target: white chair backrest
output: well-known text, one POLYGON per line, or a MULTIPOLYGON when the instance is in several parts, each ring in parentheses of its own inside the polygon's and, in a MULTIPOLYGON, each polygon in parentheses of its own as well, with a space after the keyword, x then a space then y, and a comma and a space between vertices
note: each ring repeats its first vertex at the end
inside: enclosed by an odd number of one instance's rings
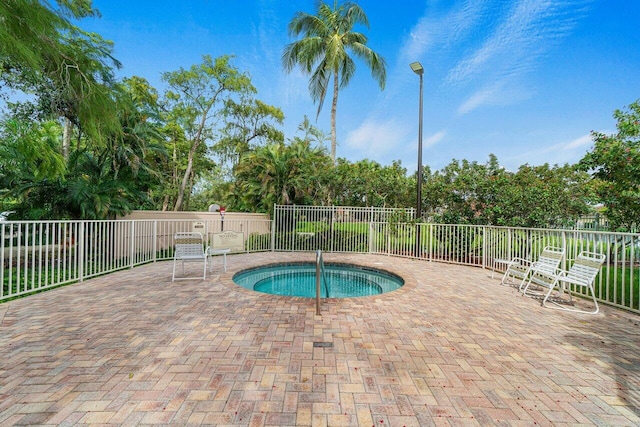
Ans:
POLYGON ((179 232, 174 235, 175 247, 175 258, 192 257, 201 257, 204 255, 203 238, 202 234, 198 232, 179 232))
POLYGON ((567 277, 577 281, 589 284, 593 281, 599 272, 601 267, 607 257, 603 254, 585 251, 580 253, 567 273, 567 277))
POLYGON ((543 250, 537 262, 538 270, 554 273, 559 266, 564 256, 564 249, 548 246, 543 249, 543 250))

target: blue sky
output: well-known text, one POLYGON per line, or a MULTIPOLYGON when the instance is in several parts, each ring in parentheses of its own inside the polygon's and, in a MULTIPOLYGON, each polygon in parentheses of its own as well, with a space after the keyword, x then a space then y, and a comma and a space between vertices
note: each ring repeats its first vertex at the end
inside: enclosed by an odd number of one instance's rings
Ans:
MULTIPOLYGON (((485 163, 492 152, 507 169, 514 170, 526 162, 530 165, 576 163, 592 146, 590 131, 615 132, 614 109, 623 108, 640 97, 640 33, 638 27, 640 0, 400 0, 393 2, 378 0, 359 0, 369 19, 371 28, 357 28, 369 37, 369 46, 387 59, 387 88, 381 92, 364 64, 358 63, 356 75, 348 87, 340 92, 338 106, 338 156, 354 161, 367 158, 385 165, 399 159, 410 174, 417 169, 419 79, 408 66, 418 60, 424 67, 424 106, 423 163, 432 169, 441 169, 455 158, 485 163)), ((286 75, 280 61, 284 46, 292 41, 286 28, 296 11, 315 12, 315 0, 180 0, 94 0, 94 5, 102 14, 102 18, 82 20, 81 27, 98 33, 115 43, 115 57, 125 65, 118 76, 143 76, 162 93, 161 73, 198 64, 205 53, 215 57, 225 54, 236 55, 233 64, 250 75, 258 91, 257 98, 282 109, 285 114, 284 136, 291 139, 305 114, 314 121, 317 107, 312 103, 307 87, 308 78, 297 70, 286 75)), ((330 98, 315 124, 329 133, 330 98)))

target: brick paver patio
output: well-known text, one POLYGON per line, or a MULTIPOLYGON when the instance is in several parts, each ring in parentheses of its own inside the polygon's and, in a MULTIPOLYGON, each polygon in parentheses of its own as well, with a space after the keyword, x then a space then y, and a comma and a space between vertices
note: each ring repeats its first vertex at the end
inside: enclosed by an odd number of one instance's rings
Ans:
POLYGON ((521 296, 511 287, 499 286, 499 279, 483 269, 370 255, 325 254, 325 262, 336 260, 381 267, 402 275, 408 283, 403 289, 376 297, 327 300, 320 316, 315 315, 314 300, 263 295, 239 288, 230 281, 233 273, 246 267, 274 261, 313 260, 313 254, 267 253, 230 256, 228 273, 213 272, 206 280, 171 281, 171 262, 162 262, 116 273, 0 305, 0 425, 156 425, 347 426, 600 425, 623 426, 640 425, 640 317, 605 306, 596 317, 541 308, 539 301, 521 296), (319 347, 315 342, 332 343, 333 347, 319 347))

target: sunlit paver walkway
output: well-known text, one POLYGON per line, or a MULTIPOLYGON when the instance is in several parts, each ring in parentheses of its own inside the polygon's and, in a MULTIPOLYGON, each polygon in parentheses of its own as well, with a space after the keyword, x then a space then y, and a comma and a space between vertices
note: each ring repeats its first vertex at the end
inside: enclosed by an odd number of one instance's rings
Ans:
POLYGON ((640 317, 607 307, 597 316, 570 314, 542 308, 536 300, 519 296, 513 288, 500 286, 486 270, 379 256, 326 255, 326 261, 338 260, 377 266, 400 273, 408 280, 405 289, 377 297, 331 300, 322 307, 322 316, 315 316, 314 300, 271 296, 242 290, 231 282, 233 272, 251 265, 281 260, 312 259, 312 254, 264 254, 229 256, 229 271, 203 280, 171 282, 171 262, 163 262, 124 271, 0 305, 0 425, 154 424, 159 425, 360 425, 364 426, 497 425, 640 425, 640 317), (332 343, 333 347, 318 347, 314 342, 332 343))

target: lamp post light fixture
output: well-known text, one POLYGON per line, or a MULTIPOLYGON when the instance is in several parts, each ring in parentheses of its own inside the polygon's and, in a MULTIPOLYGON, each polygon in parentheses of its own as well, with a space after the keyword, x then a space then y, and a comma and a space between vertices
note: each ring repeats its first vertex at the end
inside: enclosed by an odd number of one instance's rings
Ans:
MULTIPOLYGON (((421 220, 422 218, 422 147, 423 125, 423 77, 424 69, 420 62, 414 62, 409 65, 412 71, 418 75, 420 80, 419 93, 419 119, 418 142, 418 155, 417 178, 417 191, 416 214, 416 219, 421 220)), ((420 257, 420 225, 418 225, 416 235, 416 256, 420 257)))

